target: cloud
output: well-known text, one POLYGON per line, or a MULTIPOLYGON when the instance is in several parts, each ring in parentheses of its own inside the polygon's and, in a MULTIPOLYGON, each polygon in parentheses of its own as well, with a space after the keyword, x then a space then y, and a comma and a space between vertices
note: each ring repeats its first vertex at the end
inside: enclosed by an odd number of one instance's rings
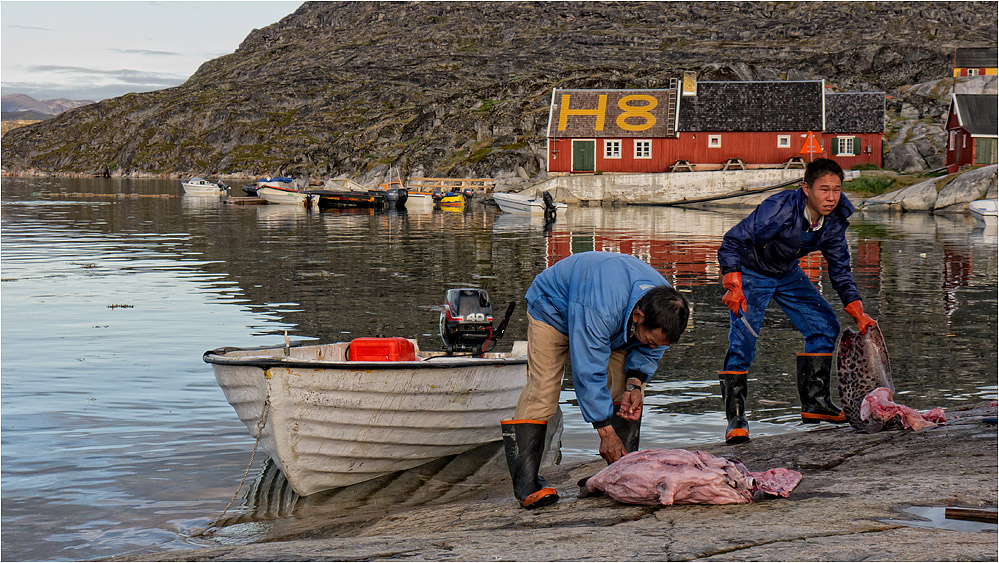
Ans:
POLYGON ((125 49, 111 48, 107 50, 114 53, 130 55, 155 56, 182 56, 182 54, 177 52, 137 49, 125 49))
POLYGON ((35 31, 39 31, 54 32, 58 30, 48 28, 31 26, 19 25, 10 25, 6 26, 9 29, 17 29, 35 31))
POLYGON ((172 87, 182 84, 188 77, 175 74, 133 70, 134 69, 102 69, 78 66, 58 65, 31 65, 23 68, 30 74, 30 78, 17 81, 3 81, 0 87, 4 93, 22 93, 38 99, 66 98, 71 99, 90 99, 99 100, 135 92, 144 92, 172 87))
POLYGON ((86 67, 59 65, 32 65, 24 67, 27 72, 40 75, 54 74, 77 83, 92 83, 105 84, 111 82, 117 82, 125 84, 140 84, 161 87, 172 86, 184 81, 186 77, 174 74, 126 69, 101 69, 86 67))

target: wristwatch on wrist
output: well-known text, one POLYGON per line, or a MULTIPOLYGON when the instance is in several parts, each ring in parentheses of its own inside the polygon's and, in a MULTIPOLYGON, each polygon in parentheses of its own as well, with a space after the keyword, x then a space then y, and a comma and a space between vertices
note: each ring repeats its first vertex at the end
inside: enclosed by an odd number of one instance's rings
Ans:
POLYGON ((636 378, 631 378, 626 381, 625 391, 628 392, 641 388, 641 382, 636 378), (638 385, 628 382, 632 380, 639 381, 638 385))

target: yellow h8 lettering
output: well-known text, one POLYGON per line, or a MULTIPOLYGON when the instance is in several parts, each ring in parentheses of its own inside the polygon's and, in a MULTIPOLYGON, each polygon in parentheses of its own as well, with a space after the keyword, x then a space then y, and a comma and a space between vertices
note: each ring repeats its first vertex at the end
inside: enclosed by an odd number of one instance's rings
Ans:
POLYGON ((650 111, 659 105, 657 99, 650 95, 635 94, 624 96, 618 101, 618 107, 623 111, 618 116, 616 120, 617 126, 626 131, 643 131, 653 127, 656 123, 656 118, 650 111), (633 125, 626 122, 629 117, 634 117, 642 119, 642 123, 633 125), (644 105, 628 105, 631 101, 646 102, 644 105))
POLYGON ((568 116, 573 115, 591 115, 596 117, 595 131, 602 131, 604 128, 604 124, 607 94, 603 94, 598 96, 598 104, 596 109, 569 109, 570 94, 563 94, 561 100, 558 130, 563 131, 566 129, 568 116))

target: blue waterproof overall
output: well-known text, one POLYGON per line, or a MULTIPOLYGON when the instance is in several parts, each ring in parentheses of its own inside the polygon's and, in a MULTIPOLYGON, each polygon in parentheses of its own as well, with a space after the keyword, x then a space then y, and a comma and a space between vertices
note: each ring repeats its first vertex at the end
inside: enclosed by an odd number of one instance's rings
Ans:
MULTIPOLYGON (((840 329, 836 313, 801 269, 798 259, 814 251, 821 251, 827 263, 831 282, 844 305, 860 299, 850 268, 850 257, 845 235, 853 207, 845 195, 841 196, 838 206, 824 218, 822 227, 816 231, 808 231, 808 222, 805 217, 806 197, 802 189, 778 193, 766 199, 749 215, 727 232, 717 253, 722 273, 741 272, 743 292, 747 302, 746 319, 758 334, 762 325, 766 307, 773 298, 805 338, 805 353, 832 353, 840 329)), ((757 338, 746 328, 739 316, 730 313, 729 347, 724 361, 724 372, 748 371, 755 358, 757 338)))

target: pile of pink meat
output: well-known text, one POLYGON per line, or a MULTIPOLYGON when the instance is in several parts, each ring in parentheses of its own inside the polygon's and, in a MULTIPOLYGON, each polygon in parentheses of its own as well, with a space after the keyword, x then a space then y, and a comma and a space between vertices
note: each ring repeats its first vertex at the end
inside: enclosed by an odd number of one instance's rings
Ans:
POLYGON ((691 451, 680 449, 646 450, 629 453, 587 480, 585 486, 591 493, 600 489, 618 502, 647 505, 717 504, 738 504, 751 502, 756 491, 787 498, 802 478, 799 472, 782 468, 777 468, 762 472, 750 472, 740 461, 717 457, 702 451, 691 451))
POLYGON ((921 413, 907 406, 895 403, 891 391, 884 387, 880 387, 865 395, 860 407, 860 418, 868 423, 879 422, 887 427, 899 424, 905 428, 911 428, 916 431, 934 427, 938 424, 946 421, 943 409, 939 406, 925 413, 921 413))

